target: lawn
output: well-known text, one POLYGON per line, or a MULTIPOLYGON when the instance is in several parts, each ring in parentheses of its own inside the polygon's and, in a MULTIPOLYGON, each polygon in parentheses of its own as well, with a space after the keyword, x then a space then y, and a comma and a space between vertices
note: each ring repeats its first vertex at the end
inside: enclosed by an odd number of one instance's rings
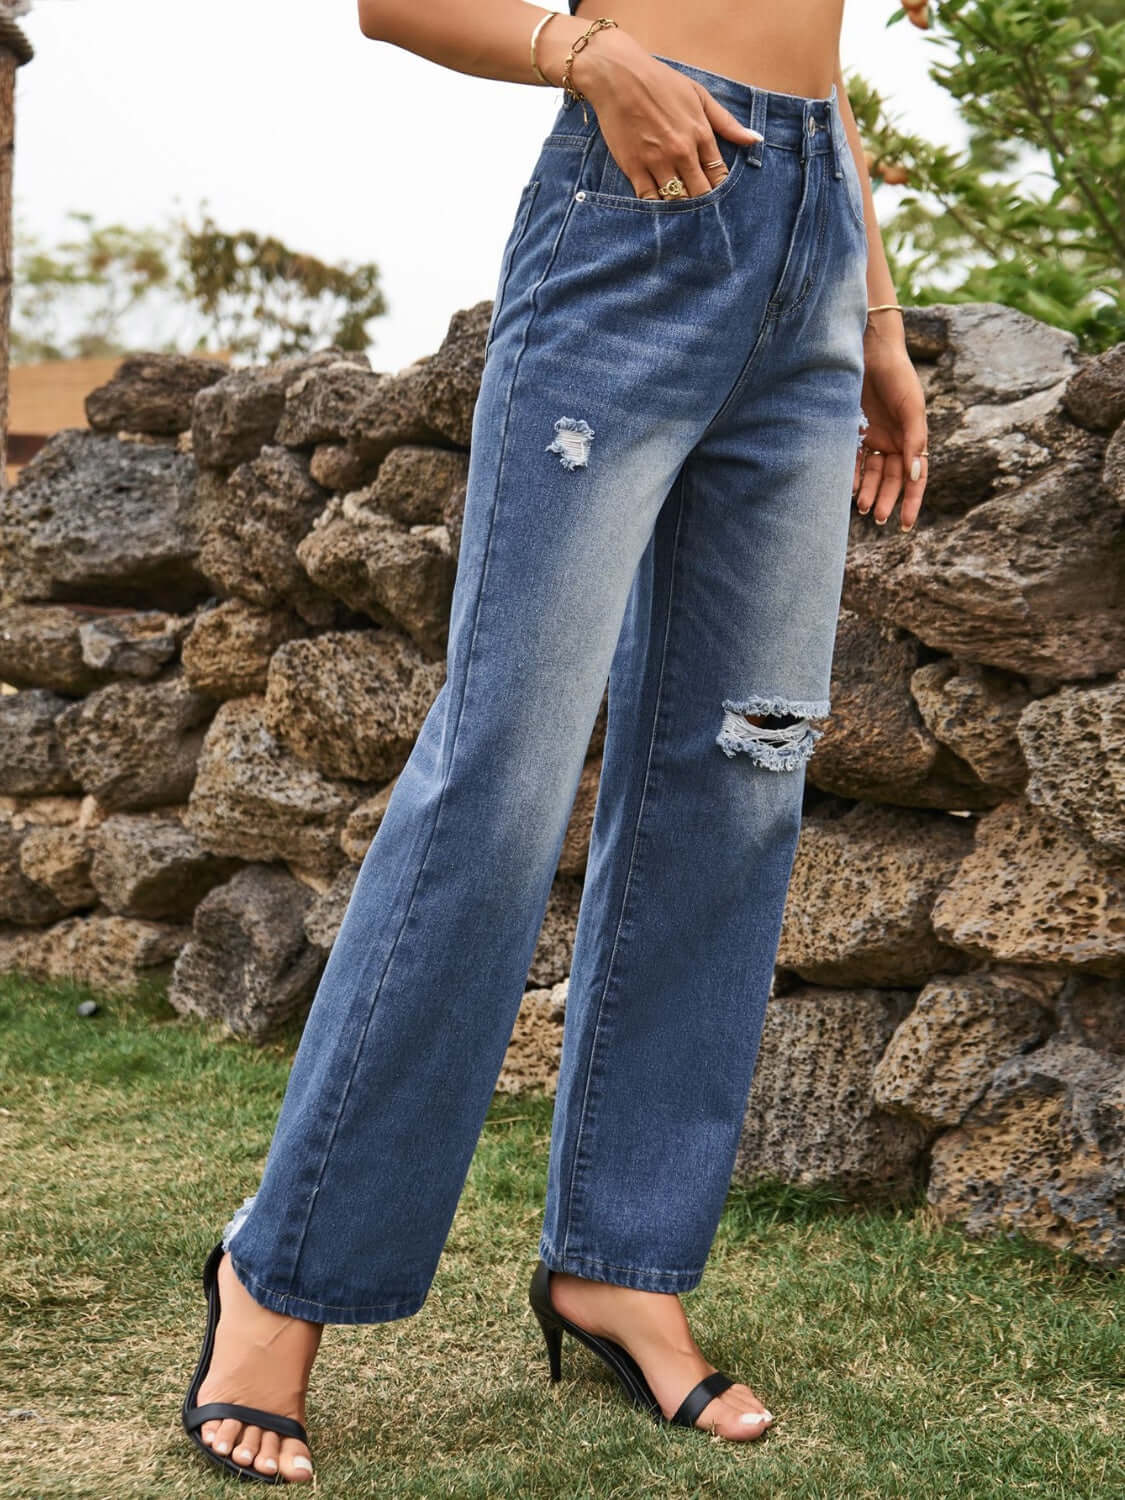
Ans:
MULTIPOLYGON (((309 1424, 318 1471, 313 1493, 329 1497, 581 1500, 715 1496, 831 1500, 841 1497, 1056 1497, 1060 1500, 1125 1496, 1125 1367, 1121 1331, 1124 1280, 1014 1241, 971 1242, 934 1222, 924 1206, 855 1210, 827 1195, 779 1188, 731 1191, 703 1285, 683 1298, 698 1342, 715 1364, 754 1387, 778 1419, 767 1441, 741 1444, 655 1423, 630 1406, 605 1365, 566 1336, 561 1385, 551 1388, 542 1337, 525 1298, 542 1212, 551 1099, 495 1097, 428 1301, 415 1317, 366 1328, 328 1328, 310 1393, 309 1424)), ((86 992, 0 978, 0 1138, 3 1154, 0 1382, 0 1497, 204 1497, 253 1492, 207 1467, 181 1434, 178 1409, 199 1348, 204 1306, 197 1273, 230 1209, 255 1187, 296 1039, 257 1050, 173 1014, 158 991, 136 1001, 103 997, 93 1018, 75 1013, 86 992)))

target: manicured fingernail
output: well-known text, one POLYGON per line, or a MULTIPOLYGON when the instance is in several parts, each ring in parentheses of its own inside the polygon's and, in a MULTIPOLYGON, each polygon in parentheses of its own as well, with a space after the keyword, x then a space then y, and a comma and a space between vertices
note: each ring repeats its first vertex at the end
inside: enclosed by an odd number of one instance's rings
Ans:
POLYGON ((866 506, 861 505, 857 505, 857 509, 860 514, 866 515, 870 509, 870 505, 866 506))
POLYGON ((874 517, 876 525, 882 525, 886 523, 887 517, 879 517, 874 517))
POLYGON ((920 458, 916 456, 912 462, 910 470, 910 477, 912 481, 916 481, 920 477, 921 469, 921 465, 920 458))
POLYGON ((293 1468, 307 1471, 311 1473, 313 1467, 311 1462, 306 1456, 298 1456, 293 1459, 293 1468))
POLYGON ((914 523, 903 523, 901 526, 901 530, 904 532, 908 532, 912 530, 914 523))

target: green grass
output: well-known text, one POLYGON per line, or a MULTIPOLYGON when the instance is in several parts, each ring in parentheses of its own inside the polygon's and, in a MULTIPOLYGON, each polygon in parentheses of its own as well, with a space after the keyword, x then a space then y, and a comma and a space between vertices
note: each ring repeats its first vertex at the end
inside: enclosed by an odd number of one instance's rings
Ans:
MULTIPOLYGON (((309 1418, 318 1472, 314 1493, 331 1497, 514 1497, 518 1500, 690 1500, 702 1496, 835 1500, 839 1497, 1057 1497, 1061 1500, 1125 1496, 1125 1371, 1120 1326, 1123 1280, 1014 1241, 972 1242, 934 1223, 925 1208, 853 1210, 824 1193, 732 1189, 703 1285, 683 1298, 697 1339, 713 1363, 754 1387, 779 1420, 765 1443, 736 1443, 654 1423, 629 1405, 607 1368, 567 1337, 561 1386, 551 1388, 541 1335, 525 1298, 542 1212, 551 1099, 495 1097, 427 1304, 414 1318, 363 1328, 328 1328, 310 1393, 309 1418)), ((0 1277, 0 1496, 211 1497, 246 1491, 204 1464, 179 1430, 178 1408, 198 1351, 204 1308, 197 1272, 231 1208, 256 1186, 295 1040, 257 1051, 212 1028, 175 1018, 158 992, 134 1001, 103 998, 96 1018, 76 1017, 81 990, 0 980, 0 1063, 4 1257, 0 1277)))

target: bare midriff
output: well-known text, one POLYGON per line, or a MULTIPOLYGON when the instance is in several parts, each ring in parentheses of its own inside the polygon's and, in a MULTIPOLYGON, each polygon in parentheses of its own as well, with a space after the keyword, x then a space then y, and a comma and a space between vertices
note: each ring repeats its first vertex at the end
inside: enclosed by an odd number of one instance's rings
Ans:
MULTIPOLYGON (((600 15, 611 15, 648 52, 694 65, 761 88, 810 97, 825 97, 830 93, 836 66, 844 0, 612 0, 581 0, 574 14, 588 22, 600 15)), ((588 45, 597 46, 596 35, 588 45)))

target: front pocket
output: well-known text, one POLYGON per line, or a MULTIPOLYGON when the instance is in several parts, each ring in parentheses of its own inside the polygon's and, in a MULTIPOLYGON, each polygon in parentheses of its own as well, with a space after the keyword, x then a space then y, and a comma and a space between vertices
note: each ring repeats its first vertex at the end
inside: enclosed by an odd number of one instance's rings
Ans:
POLYGON ((728 169, 727 175, 710 190, 697 196, 669 199, 639 197, 629 179, 610 152, 600 132, 590 159, 594 188, 585 195, 587 201, 600 205, 644 212, 679 213, 704 207, 722 197, 732 188, 744 168, 748 148, 724 137, 717 137, 718 150, 728 169))
POLYGON ((861 227, 866 228, 863 197, 858 168, 853 154, 849 146, 841 150, 841 168, 844 178, 849 207, 853 217, 861 227))
POLYGON ((484 351, 486 357, 492 343, 498 318, 503 302, 515 254, 526 230, 532 206, 541 181, 540 177, 534 177, 525 184, 518 199, 513 221, 503 252, 490 321, 486 335, 484 351))

